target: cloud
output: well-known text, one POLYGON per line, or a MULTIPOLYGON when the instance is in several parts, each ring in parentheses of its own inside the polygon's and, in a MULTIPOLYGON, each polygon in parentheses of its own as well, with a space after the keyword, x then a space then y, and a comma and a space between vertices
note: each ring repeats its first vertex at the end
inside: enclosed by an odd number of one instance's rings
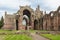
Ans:
POLYGON ((41 0, 40 4, 43 9, 47 11, 56 10, 59 5, 60 7, 60 0, 41 0))
POLYGON ((27 1, 25 0, 20 1, 22 0, 1 0, 0 2, 0 6, 3 7, 9 8, 12 9, 18 9, 19 7, 19 5, 27 5, 31 4, 27 1))
POLYGON ((40 9, 44 10, 45 11, 50 12, 52 10, 56 10, 59 5, 60 7, 60 0, 0 0, 0 16, 3 15, 4 15, 4 11, 9 11, 7 12, 13 13, 19 10, 19 6, 32 5, 30 6, 34 9, 36 9, 37 5, 39 4, 40 5, 40 9))
POLYGON ((21 0, 23 1, 19 0, 0 0, 0 16, 4 15, 4 11, 8 11, 8 12, 12 13, 16 12, 19 8, 19 6, 28 5, 32 4, 30 2, 26 0, 21 0))

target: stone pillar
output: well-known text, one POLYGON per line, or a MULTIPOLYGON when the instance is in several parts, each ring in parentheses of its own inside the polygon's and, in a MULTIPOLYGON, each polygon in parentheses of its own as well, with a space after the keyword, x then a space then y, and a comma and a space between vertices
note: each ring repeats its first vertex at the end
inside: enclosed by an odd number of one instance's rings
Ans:
POLYGON ((23 19, 23 15, 20 15, 20 16, 18 20, 18 29, 21 30, 23 26, 22 23, 23 19))

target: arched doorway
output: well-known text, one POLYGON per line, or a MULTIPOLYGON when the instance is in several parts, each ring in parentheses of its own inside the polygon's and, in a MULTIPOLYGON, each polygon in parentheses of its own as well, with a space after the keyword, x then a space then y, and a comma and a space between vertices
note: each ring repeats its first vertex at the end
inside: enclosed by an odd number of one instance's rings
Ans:
POLYGON ((23 20, 25 20, 25 25, 24 23, 25 26, 26 31, 27 30, 27 26, 30 26, 31 24, 31 14, 29 10, 25 9, 23 12, 23 20))
POLYGON ((18 20, 16 20, 16 30, 18 30, 18 20))
POLYGON ((42 30, 43 30, 43 18, 40 18, 39 21, 39 29, 42 30))
POLYGON ((36 20, 34 20, 34 30, 38 30, 38 21, 36 20))
POLYGON ((28 20, 28 19, 24 17, 23 20, 22 24, 25 26, 25 30, 27 30, 28 20))
POLYGON ((21 15, 16 14, 16 30, 18 30, 18 20, 20 16, 21 15))

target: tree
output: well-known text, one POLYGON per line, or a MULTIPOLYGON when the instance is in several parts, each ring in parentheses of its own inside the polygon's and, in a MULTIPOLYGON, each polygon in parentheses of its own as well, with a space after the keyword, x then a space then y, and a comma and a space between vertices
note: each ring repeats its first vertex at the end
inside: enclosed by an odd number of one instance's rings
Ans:
POLYGON ((2 15, 0 22, 0 28, 1 30, 1 26, 2 28, 4 24, 4 20, 2 15))

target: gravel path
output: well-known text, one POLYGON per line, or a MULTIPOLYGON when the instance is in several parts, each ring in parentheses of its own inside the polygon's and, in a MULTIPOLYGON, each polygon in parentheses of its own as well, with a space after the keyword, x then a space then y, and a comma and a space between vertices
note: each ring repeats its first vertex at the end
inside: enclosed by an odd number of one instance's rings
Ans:
POLYGON ((31 33, 31 34, 33 38, 33 40, 50 40, 48 39, 43 37, 34 33, 31 33))

